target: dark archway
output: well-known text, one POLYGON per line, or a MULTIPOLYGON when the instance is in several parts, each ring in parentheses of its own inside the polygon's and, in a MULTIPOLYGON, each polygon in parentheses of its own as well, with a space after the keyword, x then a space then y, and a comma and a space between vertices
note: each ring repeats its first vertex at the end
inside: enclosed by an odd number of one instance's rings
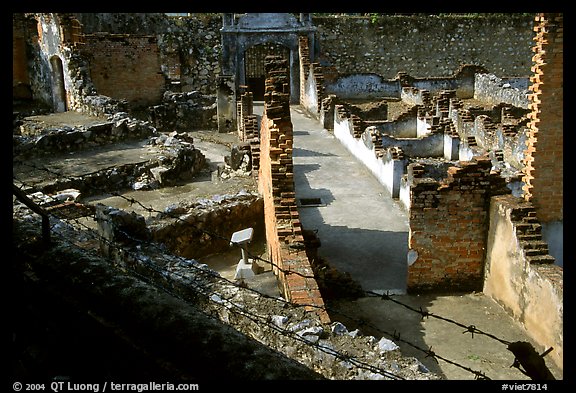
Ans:
POLYGON ((63 67, 61 59, 57 56, 53 56, 50 60, 52 75, 52 88, 53 108, 54 112, 63 112, 67 111, 67 105, 66 92, 65 88, 63 67))
POLYGON ((264 88, 266 75, 264 65, 266 56, 273 55, 280 56, 289 61, 290 59, 290 49, 282 44, 273 43, 269 42, 269 43, 258 44, 247 49, 244 56, 245 78, 247 89, 253 93, 253 99, 256 101, 262 101, 264 98, 264 88))
POLYGON ((223 26, 221 30, 222 43, 221 64, 221 73, 218 79, 217 95, 218 115, 218 126, 219 132, 230 132, 235 128, 236 120, 236 102, 241 91, 248 87, 255 90, 256 100, 263 95, 263 81, 258 73, 253 74, 248 81, 246 71, 250 72, 250 67, 257 66, 259 62, 251 62, 252 53, 245 53, 251 48, 258 45, 280 45, 288 51, 288 65, 290 80, 290 103, 297 104, 300 100, 300 70, 299 47, 300 37, 304 36, 308 37, 310 62, 314 60, 314 38, 316 29, 313 25, 309 14, 301 14, 298 20, 292 13, 254 13, 238 14, 224 13, 223 18, 223 26), (247 55, 250 64, 245 64, 247 55))

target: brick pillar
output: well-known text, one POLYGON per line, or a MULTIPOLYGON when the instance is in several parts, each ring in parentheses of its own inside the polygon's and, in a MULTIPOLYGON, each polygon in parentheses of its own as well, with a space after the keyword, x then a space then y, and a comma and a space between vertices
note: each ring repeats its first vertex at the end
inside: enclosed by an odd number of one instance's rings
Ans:
POLYGON ((529 137, 525 154, 524 186, 525 200, 532 202, 536 209, 538 219, 542 222, 549 222, 563 219, 563 18, 562 14, 549 14, 544 13, 536 15, 534 31, 536 32, 532 70, 534 74, 530 79, 532 83, 530 87, 529 104, 529 137))
POLYGON ((258 188, 263 197, 267 245, 274 272, 278 277, 283 294, 288 301, 305 306, 306 310, 316 313, 322 322, 330 322, 329 314, 323 309, 324 303, 306 251, 302 228, 296 203, 294 184, 292 152, 293 132, 290 114, 290 92, 286 61, 280 57, 268 56, 265 63, 266 75, 264 102, 264 111, 261 122, 260 139, 260 162, 258 178, 258 188))

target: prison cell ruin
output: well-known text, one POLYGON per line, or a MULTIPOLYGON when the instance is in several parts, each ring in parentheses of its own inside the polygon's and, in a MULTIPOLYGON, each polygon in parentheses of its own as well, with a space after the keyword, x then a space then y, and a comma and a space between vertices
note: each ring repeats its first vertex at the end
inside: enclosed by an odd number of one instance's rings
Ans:
MULTIPOLYGON (((562 365, 562 251, 548 249, 562 219, 562 143, 561 107, 552 101, 561 97, 562 16, 537 15, 533 50, 536 70, 528 81, 528 65, 483 62, 491 67, 468 64, 446 64, 441 76, 415 77, 407 73, 381 69, 387 62, 374 59, 382 55, 366 49, 361 61, 352 61, 347 68, 343 59, 359 56, 339 48, 334 39, 340 29, 363 26, 365 21, 329 28, 331 21, 301 13, 299 20, 288 14, 224 14, 220 20, 183 18, 174 35, 157 26, 158 35, 90 32, 96 23, 86 23, 86 33, 80 33, 85 16, 40 15, 14 20, 16 64, 14 98, 38 98, 55 112, 70 110, 101 117, 102 122, 87 128, 55 130, 36 128, 15 113, 14 156, 85 148, 154 136, 159 132, 180 131, 203 128, 236 133, 250 161, 250 171, 257 181, 260 195, 252 217, 239 219, 265 231, 270 258, 280 269, 275 271, 285 298, 295 303, 322 305, 322 295, 315 279, 286 275, 284 269, 314 276, 310 245, 298 220, 298 211, 291 183, 291 145, 289 105, 298 102, 359 159, 406 209, 410 217, 409 252, 407 256, 409 290, 485 290, 531 330, 542 344, 555 347, 554 360, 562 365), (279 46, 285 49, 282 65, 267 78, 257 70, 267 67, 263 57, 275 53, 279 46), (23 51, 34 17, 41 28, 33 33, 36 61, 29 61, 23 51), (259 124, 252 108, 255 93, 264 100, 265 114, 259 124), (533 320, 543 310, 550 312, 549 325, 537 327, 533 320), (379 111, 361 111, 357 101, 378 102, 379 111), (402 110, 391 118, 381 116, 400 104, 402 110), (43 65, 51 72, 24 72, 29 62, 35 71, 43 65), (117 61, 112 66, 101 53, 114 54, 117 61), (497 77, 486 68, 499 69, 499 75, 514 74, 521 76, 497 77), (502 252, 510 242, 516 245, 503 259, 502 252), (520 281, 522 286, 495 284, 520 281), (192 42, 191 53, 186 54, 184 48, 192 42), (144 75, 148 90, 141 90, 144 75), (252 53, 248 49, 269 44, 252 53), (538 303, 534 295, 546 293, 538 303), (545 77, 553 81, 546 90, 545 77), (514 268, 523 260, 526 268, 514 268), (56 45, 60 39, 66 50, 56 45)), ((100 179, 143 179, 147 177, 166 184, 172 163, 165 159, 154 169, 148 164, 134 169, 106 170, 100 179)), ((65 187, 86 191, 85 178, 73 183, 57 183, 41 190, 52 195, 65 187)), ((518 28, 518 48, 529 48, 530 30, 520 22, 518 28)), ((466 35, 470 27, 460 24, 450 36, 466 35)), ((528 58, 527 54, 512 51, 503 59, 528 58)), ((405 69, 418 70, 416 59, 405 60, 405 69)), ((191 146, 176 151, 191 151, 202 164, 202 156, 191 146)), ((430 34, 420 25, 413 34, 430 34)), ((178 154, 181 162, 196 161, 178 154)), ((188 166, 182 171, 193 177, 188 166)), ((440 46, 441 39, 430 44, 440 46)))

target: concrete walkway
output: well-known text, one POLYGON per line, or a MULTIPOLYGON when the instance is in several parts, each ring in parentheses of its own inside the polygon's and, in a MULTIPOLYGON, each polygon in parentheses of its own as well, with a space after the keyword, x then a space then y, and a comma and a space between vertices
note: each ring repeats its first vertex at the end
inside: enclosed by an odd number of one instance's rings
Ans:
POLYGON ((408 224, 407 213, 390 195, 387 189, 329 132, 322 127, 318 120, 312 118, 301 108, 294 106, 291 112, 294 134, 294 146, 293 155, 296 196, 299 201, 312 199, 312 203, 320 201, 319 206, 301 204, 300 215, 304 229, 317 230, 321 245, 318 253, 338 270, 348 272, 366 291, 387 292, 397 294, 406 293, 408 238, 408 224))
MULTIPOLYGON (((512 319, 502 307, 481 292, 443 296, 435 295, 406 295, 408 236, 408 214, 401 206, 364 166, 350 154, 342 144, 315 119, 299 106, 292 106, 291 118, 294 129, 294 148, 293 155, 296 198, 310 200, 311 206, 298 208, 304 229, 317 230, 321 245, 318 252, 333 266, 339 270, 348 272, 366 291, 382 292, 387 291, 403 304, 480 329, 510 342, 521 341, 531 342, 540 353, 547 349, 538 347, 519 323, 512 319)), ((331 302, 330 308, 332 320, 344 323, 351 330, 359 327, 363 334, 389 338, 385 333, 400 332, 403 341, 396 341, 404 355, 417 357, 425 367, 449 380, 472 380, 477 376, 469 370, 481 372, 490 379, 503 380, 530 380, 513 366, 514 356, 501 342, 484 336, 463 334, 463 327, 432 318, 424 318, 400 305, 374 297, 363 297, 352 301, 346 300, 331 302), (451 362, 437 361, 422 351, 429 348, 451 362)), ((557 379, 563 379, 563 372, 549 359, 545 362, 557 379)), ((262 102, 255 102, 254 114, 262 115, 262 102)))
MULTIPOLYGON (((385 292, 392 294, 405 294, 407 277, 408 225, 407 213, 391 196, 387 189, 329 132, 323 128, 320 122, 312 117, 298 105, 291 107, 291 119, 294 131, 293 154, 295 190, 299 206, 300 218, 304 229, 316 231, 321 243, 318 254, 327 260, 330 265, 340 271, 350 273, 351 278, 360 284, 364 291, 385 292)), ((260 117, 263 112, 263 102, 254 102, 254 113, 260 117)))

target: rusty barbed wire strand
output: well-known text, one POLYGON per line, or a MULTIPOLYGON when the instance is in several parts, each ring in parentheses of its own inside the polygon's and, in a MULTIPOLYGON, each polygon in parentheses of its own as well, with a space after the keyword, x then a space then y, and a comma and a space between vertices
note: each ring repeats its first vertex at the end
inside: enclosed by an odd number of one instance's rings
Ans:
MULTIPOLYGON (((369 296, 376 296, 385 300, 389 300, 421 315, 422 318, 431 317, 459 326, 465 329, 463 333, 471 332, 472 338, 474 333, 484 335, 498 341, 503 344, 508 345, 509 341, 501 339, 494 335, 483 331, 477 328, 473 325, 467 325, 451 319, 437 315, 421 309, 416 309, 397 300, 386 294, 381 294, 370 291, 362 291, 369 296)), ((178 216, 172 215, 170 212, 166 213, 145 205, 134 198, 126 197, 117 192, 110 192, 111 195, 124 199, 132 205, 136 204, 144 210, 150 213, 158 213, 181 221, 197 230, 215 238, 229 241, 229 239, 219 234, 205 229, 184 221, 178 216)), ((283 268, 275 263, 254 254, 240 244, 231 242, 235 246, 245 251, 252 259, 261 261, 268 264, 277 269, 285 274, 295 274, 305 278, 312 278, 316 279, 316 277, 303 274, 299 272, 283 268)), ((478 377, 485 378, 483 373, 471 369, 435 354, 431 357, 430 350, 417 347, 404 340, 399 340, 421 351, 434 359, 439 359, 462 368, 474 374, 478 377)), ((307 307, 321 309, 327 312, 336 312, 354 321, 354 317, 348 316, 337 310, 333 310, 325 305, 321 306, 310 304, 299 304, 289 303, 294 306, 307 307)), ((25 165, 31 166, 37 169, 46 171, 54 175, 61 175, 47 168, 40 168, 28 163, 22 163, 25 165)), ((390 337, 394 337, 394 333, 386 332, 376 327, 372 327, 376 330, 390 337)), ((260 295, 277 300, 279 299, 259 292, 247 287, 260 295)), ((234 285, 239 284, 220 276, 217 278, 225 280, 234 285)), ((324 280, 327 282, 331 280, 324 280)))
POLYGON ((441 316, 421 309, 417 309, 392 298, 392 296, 386 293, 381 294, 371 291, 364 291, 369 295, 381 298, 383 300, 387 300, 400 305, 414 312, 422 315, 422 318, 432 317, 455 325, 461 327, 465 329, 462 333, 471 333, 472 339, 474 334, 474 333, 484 335, 493 339, 505 345, 509 345, 511 342, 507 340, 502 339, 492 334, 483 331, 479 329, 474 325, 467 325, 446 317, 441 316))
MULTIPOLYGON (((345 360, 362 368, 385 375, 389 372, 370 365, 366 366, 349 355, 340 353, 330 348, 318 348, 340 359, 345 360)), ((406 340, 401 340, 402 341, 420 350, 426 354, 426 357, 433 356, 435 361, 437 358, 459 367, 474 374, 476 378, 489 379, 482 373, 437 355, 429 350, 422 349, 406 340)), ((165 286, 159 284, 150 278, 127 266, 123 267, 147 282, 148 282, 172 295, 186 300, 180 295, 170 290, 165 286)), ((171 272, 172 275, 178 276, 194 286, 196 290, 211 300, 218 302, 208 295, 211 293, 206 293, 201 286, 190 278, 176 272, 171 272)), ((160 274, 161 278, 171 280, 165 271, 161 270, 151 262, 145 259, 138 259, 147 267, 160 274)), ((214 278, 223 279, 232 285, 237 286, 237 284, 220 276, 217 272, 210 274, 210 270, 199 269, 197 265, 191 265, 204 274, 208 274, 214 278)), ((250 288, 244 288, 257 293, 260 296, 264 296, 275 300, 279 300, 292 306, 306 306, 304 305, 297 305, 275 297, 268 296, 250 288)), ((126 249, 119 246, 97 234, 92 236, 113 245, 117 248, 124 250, 126 249)), ((274 329, 286 335, 286 331, 281 329, 275 325, 270 325, 267 320, 265 322, 274 329)), ((243 309, 238 312, 247 317, 252 315, 251 320, 256 321, 253 316, 257 314, 249 314, 243 309)), ((87 229, 89 233, 93 233, 93 229, 86 226, 76 220, 73 220, 79 225, 87 229)), ((126 232, 122 231, 124 235, 135 241, 142 241, 135 238, 126 232)), ((237 305, 231 301, 232 297, 223 299, 237 308, 237 305)), ((172 257, 189 262, 189 261, 176 255, 171 255, 172 257)), ((222 293, 211 292, 222 300, 222 293)), ((295 338, 302 341, 301 337, 297 336, 295 338)), ((262 322, 262 317, 258 316, 260 319, 257 321, 262 322)), ((387 332, 381 330, 381 333, 388 334, 387 332)), ((62 219, 53 214, 56 219, 62 219)), ((82 246, 75 244, 75 246, 80 248, 82 246)), ((395 376, 396 380, 402 377, 395 376)), ((294 332, 287 331, 291 334, 294 332)), ((310 343, 307 339, 305 342, 310 343)))
MULTIPOLYGON (((268 317, 249 312, 243 307, 232 301, 234 294, 228 298, 222 296, 222 293, 210 290, 194 281, 190 278, 176 272, 170 272, 171 274, 183 279, 189 284, 193 285, 195 289, 212 302, 229 310, 234 307, 234 312, 247 318, 258 324, 264 324, 283 335, 317 348, 323 352, 353 364, 357 367, 369 371, 383 375, 391 379, 404 380, 405 378, 385 370, 362 361, 350 355, 342 353, 331 348, 305 339, 297 334, 297 332, 282 328, 269 321, 268 317), (220 303, 226 303, 231 307, 227 307, 220 303), (216 295, 218 300, 214 299, 211 295, 216 295)), ((159 289, 171 295, 188 303, 190 300, 158 283, 150 277, 144 275, 129 266, 123 265, 122 267, 141 279, 159 289)), ((166 272, 147 260, 140 260, 149 268, 161 275, 164 279, 173 280, 170 276, 165 274, 166 272)), ((83 247, 69 240, 69 238, 61 236, 56 230, 56 235, 64 242, 86 251, 83 247)), ((98 236, 98 238, 119 249, 126 251, 126 249, 105 238, 98 236)), ((198 308, 204 314, 219 320, 218 318, 198 308)), ((53 217, 59 220, 61 219, 52 213, 53 217)), ((85 226, 90 232, 92 229, 85 226)), ((175 256, 177 259, 182 257, 175 256)))

